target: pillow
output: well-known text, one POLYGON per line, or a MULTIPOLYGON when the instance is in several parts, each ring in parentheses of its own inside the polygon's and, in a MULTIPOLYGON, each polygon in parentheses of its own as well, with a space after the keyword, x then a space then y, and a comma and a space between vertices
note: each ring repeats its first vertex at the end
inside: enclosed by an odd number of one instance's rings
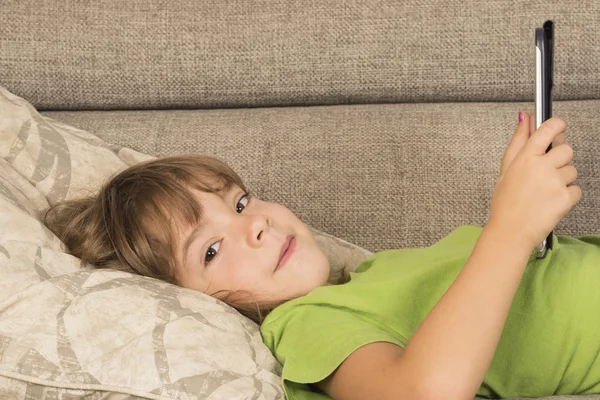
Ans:
MULTIPOLYGON (((149 278, 118 271, 97 269, 68 254, 63 243, 40 222, 40 214, 45 208, 62 200, 75 198, 95 193, 109 176, 134 164, 154 157, 126 148, 108 144, 92 134, 40 115, 31 104, 0 87, 0 290, 0 398, 31 399, 105 397, 120 399, 143 398, 230 399, 243 398, 284 399, 280 382, 281 366, 262 342, 258 325, 228 305, 205 294, 149 278)), ((331 267, 330 282, 336 281, 342 272, 348 272, 373 253, 309 227, 330 261, 331 267)))

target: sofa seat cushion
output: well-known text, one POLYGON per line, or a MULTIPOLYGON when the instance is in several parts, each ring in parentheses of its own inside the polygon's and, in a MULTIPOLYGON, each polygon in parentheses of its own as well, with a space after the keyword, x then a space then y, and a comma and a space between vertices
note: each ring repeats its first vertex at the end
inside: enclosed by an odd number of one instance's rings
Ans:
MULTIPOLYGON (((284 204, 309 225, 373 252, 385 249, 430 246, 461 225, 483 226, 487 220, 492 192, 498 176, 502 157, 516 128, 518 111, 534 112, 533 103, 429 103, 425 104, 395 104, 239 109, 76 112, 46 112, 42 114, 89 131, 107 142, 157 156, 185 153, 211 153, 229 162, 256 194, 264 199, 284 204)), ((574 164, 579 172, 577 183, 583 190, 583 198, 555 230, 558 234, 581 235, 598 232, 600 221, 600 176, 597 172, 597 161, 600 148, 597 132, 600 121, 600 100, 556 102, 552 112, 567 123, 567 139, 574 149, 574 164)))

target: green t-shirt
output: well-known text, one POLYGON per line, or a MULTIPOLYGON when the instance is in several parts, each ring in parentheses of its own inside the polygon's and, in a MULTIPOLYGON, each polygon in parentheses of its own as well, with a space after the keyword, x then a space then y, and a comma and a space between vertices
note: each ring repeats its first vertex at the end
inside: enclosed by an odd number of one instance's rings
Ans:
MULTIPOLYGON (((329 375, 356 349, 366 344, 379 341, 392 342, 404 348, 419 325, 454 281, 470 255, 483 228, 463 225, 435 244, 425 248, 388 250, 377 253, 360 264, 346 284, 317 287, 304 296, 281 305, 268 315, 261 327, 263 341, 283 366, 282 382, 287 399, 296 400, 330 398, 309 383, 319 382, 329 375)), ((600 393, 600 234, 577 237, 554 235, 554 248, 541 260, 536 259, 533 250, 516 293, 494 357, 483 382, 477 395, 490 398, 539 397, 552 395, 600 393)))

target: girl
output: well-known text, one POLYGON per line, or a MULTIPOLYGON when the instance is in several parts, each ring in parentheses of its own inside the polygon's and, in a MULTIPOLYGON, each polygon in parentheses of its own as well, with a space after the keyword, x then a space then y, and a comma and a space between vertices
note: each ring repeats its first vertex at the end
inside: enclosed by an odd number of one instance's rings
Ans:
POLYGON ((284 206, 252 198, 238 175, 223 163, 212 158, 195 155, 168 157, 144 162, 126 169, 104 185, 96 197, 65 202, 51 207, 44 215, 45 223, 62 239, 72 254, 100 268, 114 268, 164 280, 220 298, 260 324, 264 342, 283 365, 282 382, 288 399, 471 399, 476 395, 493 398, 600 393, 600 340, 596 339, 600 325, 595 318, 600 300, 594 284, 600 277, 600 236, 578 237, 554 236, 554 248, 540 261, 532 251, 582 197, 580 188, 573 184, 578 172, 571 164, 573 152, 565 139, 566 124, 559 118, 548 119, 534 134, 533 118, 520 112, 520 122, 502 160, 500 174, 492 195, 489 219, 484 227, 462 226, 429 248, 386 250, 373 255, 340 282, 328 283, 329 264, 307 227, 284 206))

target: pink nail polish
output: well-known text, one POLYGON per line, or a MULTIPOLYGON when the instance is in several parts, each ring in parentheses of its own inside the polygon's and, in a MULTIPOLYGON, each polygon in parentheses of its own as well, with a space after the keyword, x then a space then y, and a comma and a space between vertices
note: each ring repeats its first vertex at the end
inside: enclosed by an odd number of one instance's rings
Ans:
POLYGON ((518 117, 519 122, 522 122, 524 120, 524 116, 522 112, 519 112, 518 117))

